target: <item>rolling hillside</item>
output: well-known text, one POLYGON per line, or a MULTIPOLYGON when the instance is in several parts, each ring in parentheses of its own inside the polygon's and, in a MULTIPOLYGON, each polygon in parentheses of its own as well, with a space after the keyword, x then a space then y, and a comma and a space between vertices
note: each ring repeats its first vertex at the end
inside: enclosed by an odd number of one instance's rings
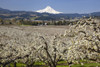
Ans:
MULTIPOLYGON (((35 12, 25 11, 11 11, 7 9, 0 8, 0 18, 5 19, 9 19, 13 18, 20 19, 24 18, 25 19, 38 20, 54 20, 67 19, 72 18, 86 16, 87 18, 90 14, 80 14, 76 13, 70 14, 56 14, 42 13, 35 12)), ((93 12, 95 13, 91 13, 91 17, 92 16, 100 16, 100 12, 93 12)))

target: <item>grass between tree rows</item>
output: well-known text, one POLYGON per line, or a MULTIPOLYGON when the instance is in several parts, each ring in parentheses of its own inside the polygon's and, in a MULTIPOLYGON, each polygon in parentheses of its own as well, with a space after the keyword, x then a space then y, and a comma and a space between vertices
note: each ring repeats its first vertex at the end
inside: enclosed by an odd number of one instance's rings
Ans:
MULTIPOLYGON (((87 61, 88 62, 84 61, 80 61, 84 63, 84 65, 78 64, 73 64, 71 67, 100 67, 100 63, 91 62, 93 63, 91 63, 87 61)), ((66 61, 62 61, 58 62, 58 63, 57 67, 68 67, 70 66, 68 66, 66 61)), ((46 63, 41 62, 36 62, 34 65, 34 67, 49 67, 44 64, 46 63)), ((21 63, 17 63, 17 67, 26 67, 26 65, 21 63)), ((13 63, 9 65, 12 67, 14 67, 13 64, 13 63)), ((7 65, 7 67, 8 67, 8 66, 7 65)))

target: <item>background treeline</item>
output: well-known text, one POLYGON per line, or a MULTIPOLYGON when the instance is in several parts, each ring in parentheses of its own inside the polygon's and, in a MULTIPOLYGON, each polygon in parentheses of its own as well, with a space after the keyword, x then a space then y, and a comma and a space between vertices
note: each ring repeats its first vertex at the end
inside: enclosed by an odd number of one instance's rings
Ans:
MULTIPOLYGON (((99 20, 100 18, 99 16, 95 16, 97 17, 88 17, 76 18, 72 19, 72 18, 65 20, 64 19, 60 20, 36 20, 22 19, 15 19, 17 18, 9 19, 4 19, 0 18, 0 25, 36 25, 34 26, 43 25, 72 25, 77 24, 77 22, 82 20, 86 20, 87 19, 91 21, 91 19, 95 19, 99 20)), ((85 22, 87 21, 83 21, 85 22)))
POLYGON ((76 24, 77 21, 71 21, 61 20, 57 21, 53 20, 49 21, 43 21, 41 20, 37 21, 39 20, 35 21, 28 20, 22 19, 16 19, 6 20, 8 19, 5 20, 0 18, 0 25, 63 25, 76 24))

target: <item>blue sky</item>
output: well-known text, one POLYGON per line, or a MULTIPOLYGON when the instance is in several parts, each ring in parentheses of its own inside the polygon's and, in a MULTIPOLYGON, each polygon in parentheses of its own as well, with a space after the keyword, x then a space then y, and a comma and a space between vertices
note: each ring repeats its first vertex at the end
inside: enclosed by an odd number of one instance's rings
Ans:
POLYGON ((38 10, 43 9, 47 6, 50 6, 56 10, 64 13, 87 13, 96 12, 100 11, 100 0, 0 0, 0 7, 7 9, 14 10, 18 10, 22 11, 20 10, 30 11, 34 11, 38 10))

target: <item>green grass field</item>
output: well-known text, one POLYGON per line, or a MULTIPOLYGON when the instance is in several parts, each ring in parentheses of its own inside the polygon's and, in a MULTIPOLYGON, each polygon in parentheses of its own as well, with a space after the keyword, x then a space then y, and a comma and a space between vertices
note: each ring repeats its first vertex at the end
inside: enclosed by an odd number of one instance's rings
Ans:
MULTIPOLYGON (((84 62, 83 61, 84 65, 79 64, 75 64, 70 67, 99 67, 100 67, 100 63, 96 63, 92 62, 94 63, 88 63, 84 62)), ((68 66, 66 61, 62 61, 58 62, 58 63, 57 67, 68 67, 70 66, 68 66)), ((34 65, 34 67, 49 67, 44 64, 46 63, 41 62, 36 62, 34 65)), ((26 65, 21 63, 17 63, 17 67, 26 67, 26 65)), ((13 64, 13 63, 9 65, 12 67, 14 67, 13 64)), ((8 66, 7 65, 7 67, 8 67, 8 66)))

